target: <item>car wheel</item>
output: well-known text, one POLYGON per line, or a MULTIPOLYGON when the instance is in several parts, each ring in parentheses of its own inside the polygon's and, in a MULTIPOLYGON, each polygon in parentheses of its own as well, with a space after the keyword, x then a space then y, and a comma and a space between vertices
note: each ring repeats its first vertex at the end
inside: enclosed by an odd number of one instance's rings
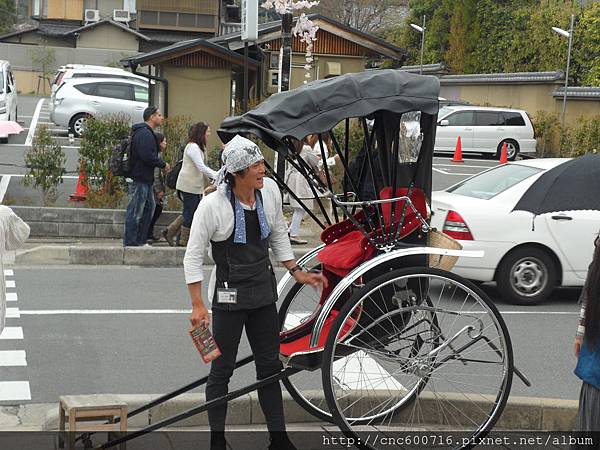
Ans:
POLYGON ((74 115, 71 120, 69 126, 69 131, 74 134, 75 137, 80 138, 82 135, 85 125, 85 123, 90 116, 89 114, 82 113, 74 115))
POLYGON ((547 299, 555 287, 557 279, 557 269, 550 255, 543 250, 533 247, 523 247, 515 250, 506 255, 499 266, 496 281, 501 295, 507 302, 520 305, 535 305, 547 299))
POLYGON ((503 146, 506 142, 507 146, 507 160, 514 161, 519 153, 520 148, 518 143, 514 140, 510 139, 505 139, 498 145, 497 150, 498 159, 500 159, 503 146))

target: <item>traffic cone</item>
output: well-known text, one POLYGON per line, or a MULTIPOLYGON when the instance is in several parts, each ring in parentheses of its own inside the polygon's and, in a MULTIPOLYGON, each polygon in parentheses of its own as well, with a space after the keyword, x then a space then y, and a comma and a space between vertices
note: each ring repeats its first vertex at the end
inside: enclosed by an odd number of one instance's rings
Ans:
POLYGON ((69 196, 69 201, 74 201, 81 202, 86 200, 87 196, 88 187, 85 181, 86 176, 84 171, 85 170, 81 169, 79 175, 78 181, 77 183, 75 192, 69 196))
POLYGON ((499 164, 506 164, 507 162, 507 144, 505 141, 502 147, 500 159, 499 164))
POLYGON ((451 161, 455 163, 463 163, 462 154, 461 138, 462 137, 458 136, 457 142, 453 158, 451 161))

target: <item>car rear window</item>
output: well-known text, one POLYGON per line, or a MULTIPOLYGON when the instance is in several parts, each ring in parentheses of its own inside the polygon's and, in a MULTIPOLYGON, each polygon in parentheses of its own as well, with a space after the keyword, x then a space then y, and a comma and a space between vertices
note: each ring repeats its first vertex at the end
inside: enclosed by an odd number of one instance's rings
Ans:
POLYGON ((530 177, 542 171, 542 169, 516 164, 509 164, 500 166, 469 179, 448 189, 446 191, 465 196, 482 199, 490 199, 530 177))
POLYGON ((521 114, 519 113, 508 112, 504 112, 503 114, 504 116, 506 125, 511 126, 525 126, 525 122, 521 114))
POLYGON ((96 88, 96 83, 88 83, 86 84, 81 84, 74 86, 77 90, 85 94, 89 95, 93 94, 96 88))

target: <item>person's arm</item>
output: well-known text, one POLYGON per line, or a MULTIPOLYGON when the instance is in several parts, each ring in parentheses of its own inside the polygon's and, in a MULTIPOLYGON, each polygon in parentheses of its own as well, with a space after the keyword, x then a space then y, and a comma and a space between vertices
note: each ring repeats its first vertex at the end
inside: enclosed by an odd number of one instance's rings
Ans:
MULTIPOLYGON (((575 355, 578 359, 581 347, 583 342, 585 333, 585 312, 587 300, 587 291, 588 279, 587 276, 579 299, 579 303, 581 303, 581 307, 580 312, 578 325, 575 338, 574 349, 575 355)), ((588 274, 591 272, 588 268, 588 274)))
POLYGON ((206 206, 208 202, 201 202, 195 213, 183 262, 185 277, 192 305, 192 312, 190 316, 190 320, 193 326, 198 326, 203 320, 207 327, 210 322, 209 314, 202 297, 203 265, 204 253, 209 244, 210 240, 216 229, 217 223, 215 214, 211 213, 210 207, 206 206))
POLYGON ((190 144, 187 149, 187 153, 198 170, 210 178, 214 180, 217 176, 217 172, 206 165, 204 161, 204 154, 200 148, 197 144, 190 144))

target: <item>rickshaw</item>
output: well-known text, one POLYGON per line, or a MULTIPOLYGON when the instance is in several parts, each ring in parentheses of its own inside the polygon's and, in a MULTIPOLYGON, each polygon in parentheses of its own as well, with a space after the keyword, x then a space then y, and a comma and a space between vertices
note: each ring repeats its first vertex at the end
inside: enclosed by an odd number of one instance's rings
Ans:
MULTIPOLYGON (((265 384, 281 380, 294 400, 317 419, 335 424, 358 448, 381 449, 390 447, 364 438, 374 430, 380 436, 416 431, 459 430, 464 438, 457 442, 429 442, 437 446, 468 448, 492 429, 501 414, 509 396, 514 373, 528 385, 528 380, 514 367, 511 340, 504 321, 491 299, 475 284, 449 271, 456 259, 481 257, 483 252, 465 250, 430 225, 433 151, 437 124, 439 81, 435 77, 415 75, 392 69, 366 71, 313 82, 291 91, 274 95, 246 114, 226 119, 217 132, 225 143, 238 134, 259 139, 306 178, 318 208, 313 211, 285 184, 285 178, 267 163, 268 171, 284 193, 295 199, 321 228, 322 245, 308 252, 297 262, 307 270, 320 270, 329 279, 329 287, 320 291, 306 285, 296 284, 288 273, 279 282, 281 334, 280 357, 284 367, 280 373, 102 446, 107 448, 207 410, 214 405, 237 398, 265 384), (308 135, 318 135, 322 169, 317 173, 298 153, 298 143, 308 135), (327 160, 335 153, 343 175, 336 181, 327 160), (351 127, 362 133, 360 149, 350 149, 351 127), (323 144, 326 135, 331 139, 330 149, 323 144)), ((130 417, 207 382, 205 377, 130 413, 130 417)), ((238 360, 236 368, 252 362, 252 356, 238 360)))

